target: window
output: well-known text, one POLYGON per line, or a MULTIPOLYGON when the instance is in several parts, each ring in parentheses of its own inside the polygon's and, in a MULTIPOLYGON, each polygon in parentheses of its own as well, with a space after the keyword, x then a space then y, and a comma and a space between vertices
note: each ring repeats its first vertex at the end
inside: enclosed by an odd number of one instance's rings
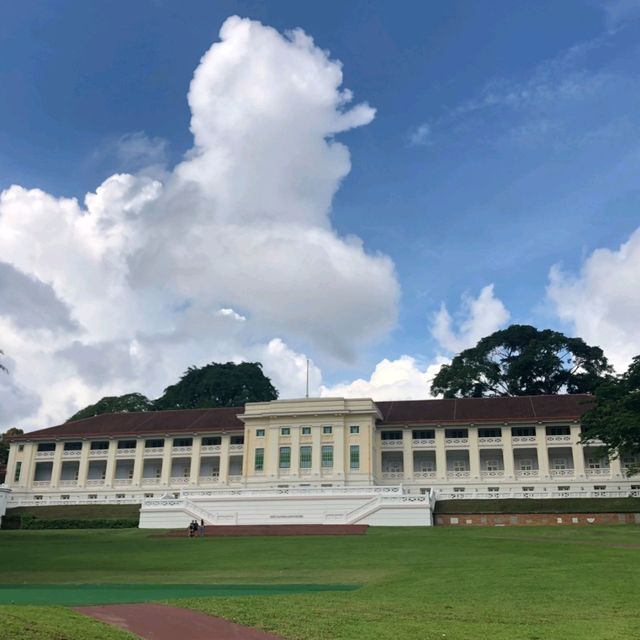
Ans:
POLYGON ((354 425, 350 426, 350 434, 354 435, 355 434, 359 434, 360 430, 358 425, 354 425))
POLYGON ((69 500, 70 496, 69 494, 65 494, 60 496, 61 498, 61 500, 69 500))
POLYGON ((435 439, 435 430, 414 430, 412 433, 413 440, 418 440, 435 439))
POLYGON ((282 427, 281 430, 281 435, 284 436, 290 436, 290 428, 288 427, 282 427))
POLYGON ((174 438, 173 443, 173 447, 192 447, 193 443, 193 439, 191 438, 174 438))
POLYGON ((592 488, 597 491, 602 491, 606 490, 606 485, 596 485, 592 488))
POLYGON ((265 437, 265 429, 257 429, 256 432, 256 437, 265 437))
MULTIPOLYGON (((145 493, 144 496, 146 499, 153 498, 154 496, 154 494, 152 493, 145 493)), ((119 494, 123 496, 124 498, 124 494, 119 494)))
POLYGON ((136 440, 120 440, 117 444, 117 448, 120 449, 135 449, 136 447, 136 440))
POLYGON ((478 428, 478 436, 482 438, 501 438, 502 434, 502 430, 499 428, 478 428))
POLYGON ((428 487, 421 487, 420 490, 420 494, 422 495, 429 494, 430 492, 430 488, 428 487))
POLYGON ((536 432, 535 427, 512 427, 511 432, 513 437, 526 437, 535 436, 536 432))
POLYGON ((16 463, 14 475, 14 482, 19 482, 20 478, 22 463, 21 461, 17 461, 16 463))
POLYGON ((39 443, 37 449, 38 452, 48 452, 55 451, 56 446, 55 443, 39 443))
POLYGON ((43 498, 43 496, 41 495, 35 495, 34 498, 34 500, 40 500, 40 502, 43 498))
POLYGON ((82 449, 82 443, 80 442, 65 442, 64 445, 64 451, 78 451, 82 449))
POLYGON ((328 435, 332 434, 332 426, 323 426, 322 428, 322 432, 324 435, 328 435))
POLYGON ((381 438, 383 441, 390 440, 403 440, 403 431, 381 431, 381 438))
POLYGON ((564 458, 557 458, 553 460, 553 469, 558 470, 563 470, 567 469, 567 460, 564 458))
POLYGON ((321 451, 321 459, 323 468, 333 468, 333 445, 323 445, 321 451))
POLYGON ((19 444, 18 446, 18 450, 19 452, 23 452, 24 450, 24 446, 23 444, 19 444))
POLYGON ((360 465, 360 447, 357 445, 350 445, 350 469, 354 470, 359 469, 360 465))
POLYGON ((456 493, 463 493, 465 490, 465 488, 463 487, 454 487, 453 490, 456 493))
POLYGON ((468 438, 468 429, 445 429, 445 437, 450 438, 457 439, 468 438))
POLYGON ((235 436, 231 436, 230 439, 230 444, 233 445, 243 445, 244 443, 244 436, 242 435, 237 435, 235 436))
POLYGON ((255 458, 254 467, 255 471, 264 471, 264 448, 255 448, 255 458))
POLYGON ((496 471, 500 470, 499 460, 495 459, 491 459, 486 461, 486 470, 489 471, 496 471))
POLYGON ((98 498, 97 494, 89 494, 88 497, 90 500, 94 500, 98 498))
POLYGON ((308 469, 312 467, 312 446, 300 446, 300 469, 308 469))
POLYGON ((558 486, 557 489, 559 491, 568 491, 570 490, 570 486, 566 486, 565 485, 561 486, 558 486))
POLYGON ((570 435, 570 427, 566 426, 546 426, 546 436, 555 436, 570 435))
POLYGON ((488 487, 488 492, 499 492, 500 488, 498 487, 488 487))
POLYGON ((532 469, 532 460, 530 459, 523 459, 525 458, 518 460, 518 469, 522 471, 531 471, 532 469))
POLYGON ((453 471, 458 472, 466 471, 467 470, 467 466, 465 461, 463 460, 454 460, 452 464, 452 467, 453 471))
POLYGON ((93 450, 107 450, 109 447, 109 442, 107 441, 92 441, 90 445, 90 449, 93 450))
POLYGON ((145 441, 145 448, 163 448, 164 446, 164 439, 149 439, 145 441))
POLYGON ((588 468, 591 469, 599 469, 602 467, 601 460, 596 458, 589 457, 588 460, 588 468))
POLYGON ((279 452, 279 469, 289 469, 291 461, 291 447, 280 447, 279 452))
POLYGON ((301 429, 302 436, 303 435, 311 435, 311 427, 309 426, 303 426, 301 429))
MULTIPOLYGON (((125 498, 125 494, 116 494, 116 499, 123 499, 125 498)), ((153 497, 153 494, 146 494, 145 493, 145 497, 147 497, 147 495, 150 497, 153 497)))
POLYGON ((202 446, 220 446, 221 444, 221 437, 219 436, 216 436, 212 437, 204 437, 202 440, 202 446))
POLYGON ((522 491, 525 492, 532 492, 534 491, 534 487, 526 486, 527 487, 522 487, 522 491))

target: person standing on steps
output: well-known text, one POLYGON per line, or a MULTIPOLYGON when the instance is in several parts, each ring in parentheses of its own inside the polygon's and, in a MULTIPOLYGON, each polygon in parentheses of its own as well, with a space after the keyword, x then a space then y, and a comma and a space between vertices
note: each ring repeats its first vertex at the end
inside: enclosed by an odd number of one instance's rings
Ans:
POLYGON ((204 537, 205 533, 205 524, 203 519, 201 519, 199 529, 199 537, 204 537))

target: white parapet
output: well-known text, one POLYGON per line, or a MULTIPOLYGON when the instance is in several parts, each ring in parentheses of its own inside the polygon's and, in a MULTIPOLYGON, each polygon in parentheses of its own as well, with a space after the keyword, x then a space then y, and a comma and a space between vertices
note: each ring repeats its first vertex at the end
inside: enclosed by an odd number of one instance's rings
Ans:
POLYGON ((377 526, 430 526, 433 522, 432 511, 435 498, 434 494, 416 495, 406 495, 400 487, 370 487, 276 489, 190 490, 182 492, 178 498, 147 499, 142 502, 140 528, 183 528, 194 519, 203 520, 210 525, 322 524, 367 524, 377 526))
POLYGON ((0 524, 1 526, 3 516, 5 515, 9 496, 10 490, 9 488, 3 485, 0 485, 0 524))

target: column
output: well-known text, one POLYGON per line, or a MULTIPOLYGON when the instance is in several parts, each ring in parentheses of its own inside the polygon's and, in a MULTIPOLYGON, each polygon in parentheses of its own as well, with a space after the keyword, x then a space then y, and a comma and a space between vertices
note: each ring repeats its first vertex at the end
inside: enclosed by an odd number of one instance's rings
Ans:
POLYGON ((315 425, 312 429, 312 473, 314 477, 320 477, 321 473, 321 448, 322 444, 321 435, 321 427, 315 425))
POLYGON ((89 455, 90 441, 86 440, 82 442, 81 454, 79 462, 78 479, 78 488, 85 488, 87 484, 87 480, 89 461, 89 455))
POLYGON ((412 429, 403 430, 403 461, 404 479, 412 481, 413 479, 414 467, 412 441, 412 429))
POLYGON ((37 445, 34 443, 24 443, 23 462, 23 467, 21 473, 21 480, 20 484, 26 488, 31 488, 34 479, 35 467, 35 457, 37 449, 37 445))
POLYGON ((276 479, 278 475, 279 437, 279 428, 268 428, 268 425, 265 425, 266 432, 265 435, 265 475, 273 479, 276 479))
POLYGON ((345 479, 345 459, 344 450, 345 446, 344 437, 344 425, 334 425, 333 430, 334 458, 334 475, 341 479, 345 479))
MULTIPOLYGON (((190 464, 190 485, 197 485, 199 481, 201 457, 201 444, 202 440, 201 436, 194 436, 193 438, 191 459, 190 464)), ((247 444, 245 441, 245 451, 247 448, 247 444)))
POLYGON ((536 425, 536 445, 538 461, 539 475, 540 478, 545 480, 550 478, 549 461, 549 455, 546 440, 546 427, 543 425, 536 425))
POLYGON ((580 425, 571 425, 571 443, 575 476, 577 478, 585 478, 585 470, 584 451, 583 447, 580 443, 580 425))
POLYGON ((144 458, 145 438, 138 438, 136 444, 136 448, 135 452, 132 485, 138 487, 142 484, 144 464, 144 458))
POLYGON ((436 449, 435 447, 436 465, 436 478, 439 480, 446 480, 447 478, 446 456, 445 441, 445 432, 444 428, 436 427, 435 432, 435 441, 436 449))
POLYGON ((478 431, 476 427, 471 427, 468 429, 469 451, 470 477, 473 480, 480 480, 480 453, 478 441, 478 431))
MULTIPOLYGON (((10 446, 7 463, 5 482, 7 485, 12 486, 16 484, 14 481, 17 449, 18 444, 12 443, 10 446)), ((20 479, 20 484, 24 484, 24 474, 26 471, 25 464, 23 461, 22 465, 20 479)))
MULTIPOLYGON (((116 453, 118 449, 118 440, 109 440, 109 447, 107 450, 107 466, 104 475, 104 481, 105 487, 112 487, 114 478, 116 477, 116 453)), ((88 446, 92 446, 90 442, 88 446)))
POLYGON ((169 486, 171 473, 172 459, 172 447, 173 443, 172 438, 164 438, 164 446, 162 459, 161 480, 161 486, 169 486))
POLYGON ((507 425, 501 428, 503 448, 503 459, 505 479, 512 480, 515 478, 514 463, 514 455, 511 436, 511 430, 507 425))
POLYGON ((220 464, 220 468, 219 477, 220 483, 228 484, 229 468, 229 457, 230 435, 223 435, 221 443, 220 464))
POLYGON ((50 484, 51 488, 57 488, 59 484, 62 464, 62 456, 64 444, 63 442, 57 442, 54 454, 52 470, 51 480, 50 484))
POLYGON ((610 466, 611 477, 617 479, 622 479, 624 476, 622 469, 622 466, 620 457, 616 457, 614 458, 610 458, 609 462, 610 466))

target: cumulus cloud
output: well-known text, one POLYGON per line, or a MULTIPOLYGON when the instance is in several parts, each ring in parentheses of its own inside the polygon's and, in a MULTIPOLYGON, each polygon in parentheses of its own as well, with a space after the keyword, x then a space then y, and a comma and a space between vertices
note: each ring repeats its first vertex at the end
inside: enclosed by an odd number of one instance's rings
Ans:
MULTIPOLYGON (((359 238, 338 236, 330 221, 331 200, 350 169, 349 149, 335 138, 342 132, 370 123, 376 112, 366 104, 352 104, 352 94, 342 86, 342 67, 300 30, 284 35, 259 23, 232 16, 221 27, 220 38, 201 58, 188 92, 194 146, 179 165, 162 175, 145 172, 113 174, 81 202, 14 185, 0 194, 0 279, 23 280, 37 296, 21 296, 12 290, 10 303, 0 301, 0 346, 17 360, 12 380, 40 397, 42 409, 30 416, 37 425, 66 418, 75 409, 103 395, 138 390, 154 396, 189 366, 215 360, 264 359, 266 372, 281 382, 283 394, 298 388, 306 358, 286 345, 296 341, 343 361, 352 360, 358 346, 387 332, 395 323, 399 289, 391 259, 367 252, 359 238), (16 319, 30 313, 37 306, 38 335, 16 319)), ((138 133, 122 140, 121 153, 141 165, 164 156, 165 145, 138 133)))
POLYGON ((510 315, 504 304, 494 294, 494 285, 490 284, 483 288, 477 298, 464 294, 462 298, 460 311, 456 315, 456 322, 443 302, 434 318, 432 326, 432 335, 444 351, 455 354, 467 348, 474 346, 481 338, 491 334, 506 324, 509 319, 510 315))
POLYGON ((593 251, 584 261, 578 274, 568 274, 557 265, 550 270, 547 292, 560 318, 571 325, 575 334, 580 336, 588 343, 602 347, 606 355, 619 372, 624 371, 634 356, 640 354, 640 333, 639 329, 640 309, 640 229, 638 229, 616 250, 601 248, 593 251))

